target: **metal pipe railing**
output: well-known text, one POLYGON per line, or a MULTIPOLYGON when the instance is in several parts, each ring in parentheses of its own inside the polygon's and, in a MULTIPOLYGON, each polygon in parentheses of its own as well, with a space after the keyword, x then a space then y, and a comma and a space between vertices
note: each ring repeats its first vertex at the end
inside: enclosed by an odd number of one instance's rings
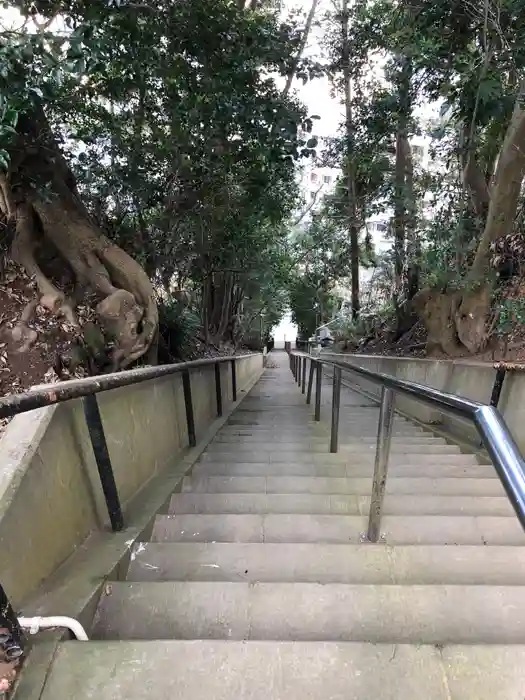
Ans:
MULTIPOLYGON (((97 394, 114 389, 180 373, 182 377, 189 447, 197 445, 190 370, 214 366, 217 413, 219 417, 223 415, 223 400, 221 380, 221 364, 231 362, 232 400, 237 401, 237 380, 236 363, 259 353, 244 355, 212 358, 167 365, 137 369, 43 386, 21 394, 0 397, 0 418, 12 417, 36 409, 76 399, 83 398, 84 413, 112 529, 116 532, 124 529, 124 519, 97 398, 97 394)), ((8 661, 23 655, 24 636, 16 615, 3 588, 0 583, 0 649, 8 661)))
POLYGON ((367 369, 347 362, 311 356, 305 353, 292 352, 290 360, 292 368, 296 367, 298 362, 309 362, 317 368, 314 420, 320 420, 322 365, 330 366, 334 368, 330 447, 331 452, 337 451, 338 443, 341 379, 343 371, 356 374, 381 387, 382 394, 375 459, 373 487, 367 537, 371 542, 378 542, 384 495, 388 470, 388 462, 392 430, 395 394, 401 394, 448 414, 469 420, 475 426, 488 453, 510 501, 523 528, 525 529, 525 461, 503 418, 495 406, 484 404, 440 391, 426 386, 367 369))
POLYGON ((79 398, 83 399, 84 413, 112 529, 115 532, 123 529, 124 521, 117 487, 114 475, 97 398, 97 394, 114 389, 181 373, 184 396, 189 447, 195 447, 197 438, 196 434, 191 382, 191 370, 214 366, 216 400, 218 417, 223 414, 223 403, 220 366, 224 363, 231 363, 233 400, 237 401, 236 362, 257 355, 257 352, 245 355, 210 358, 179 363, 131 370, 42 386, 23 393, 0 397, 0 418, 10 417, 39 408, 56 404, 79 398))

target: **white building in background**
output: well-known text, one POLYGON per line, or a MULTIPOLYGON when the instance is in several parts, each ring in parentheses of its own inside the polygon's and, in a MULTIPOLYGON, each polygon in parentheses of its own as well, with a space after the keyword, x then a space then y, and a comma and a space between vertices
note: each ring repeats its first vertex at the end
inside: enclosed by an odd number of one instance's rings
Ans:
MULTIPOLYGON (((302 167, 300 178, 300 186, 302 195, 304 216, 302 222, 306 223, 313 212, 317 210, 325 195, 333 193, 338 179, 341 175, 341 170, 337 168, 320 167, 310 163, 302 167)), ((380 256, 392 250, 391 224, 394 212, 391 207, 385 205, 384 209, 368 218, 364 228, 360 233, 361 241, 368 234, 376 256, 380 256)), ((440 164, 430 158, 431 139, 426 136, 416 136, 411 139, 412 156, 415 169, 421 169, 432 172, 439 172, 440 164)), ((374 279, 377 274, 377 269, 360 267, 360 287, 362 302, 365 306, 375 297, 374 290, 374 279)), ((351 295, 350 290, 350 280, 340 280, 334 291, 341 300, 343 309, 349 308, 351 295)), ((429 195, 423 203, 423 211, 419 213, 430 220, 433 216, 434 209, 429 195)), ((322 151, 322 139, 320 139, 320 148, 322 151)))
POLYGON ((310 213, 316 210, 320 205, 324 196, 333 193, 340 170, 336 168, 322 167, 312 165, 304 167, 301 174, 300 184, 301 194, 303 202, 302 207, 310 213))

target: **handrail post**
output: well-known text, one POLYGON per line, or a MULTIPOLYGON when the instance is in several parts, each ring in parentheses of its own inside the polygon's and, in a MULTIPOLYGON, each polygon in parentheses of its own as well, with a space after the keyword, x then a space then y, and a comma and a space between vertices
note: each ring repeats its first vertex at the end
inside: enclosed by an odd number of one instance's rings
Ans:
POLYGON ((97 399, 96 394, 91 394, 84 397, 83 402, 83 408, 89 435, 100 479, 113 532, 120 532, 124 526, 122 511, 115 479, 97 399))
POLYGON ((370 542, 377 542, 379 538, 383 502, 385 492, 394 412, 394 394, 393 390, 383 386, 382 390, 375 460, 373 483, 367 537, 370 542))
POLYGON ((302 384, 301 393, 305 395, 306 387, 306 368, 307 358, 305 357, 303 358, 302 367, 302 384))
POLYGON ((6 661, 10 662, 23 656, 24 638, 23 633, 19 625, 17 617, 2 585, 0 583, 0 628, 9 630, 9 637, 3 641, 2 645, 6 657, 6 661))
POLYGON ((331 428, 330 449, 330 453, 336 453, 338 450, 338 440, 339 424, 340 408, 341 386, 341 378, 342 372, 340 367, 334 366, 333 380, 332 403, 331 428))
POLYGON ((302 362, 302 358, 299 356, 297 356, 296 378, 296 382, 299 386, 301 381, 302 362))
POLYGON ((500 398, 506 374, 506 368, 499 366, 496 371, 496 375, 493 386, 490 399, 490 405, 497 408, 499 403, 500 398))
POLYGON ((219 362, 216 362, 214 366, 215 372, 216 399, 217 409, 217 414, 220 418, 223 414, 222 396, 221 377, 221 371, 219 362))
POLYGON ((314 420, 318 423, 321 419, 321 402, 322 380, 322 364, 319 360, 316 363, 316 384, 315 401, 314 420))
POLYGON ((231 369, 232 375, 231 373, 232 383, 232 398, 233 402, 237 401, 237 389, 236 366, 236 361, 232 359, 231 364, 231 369))
POLYGON ((190 374, 188 369, 182 371, 182 376, 185 407, 187 424, 189 447, 196 447, 196 440, 195 425, 193 407, 190 374))
POLYGON ((307 390, 306 399, 306 403, 308 406, 311 402, 311 398, 313 385, 314 371, 315 367, 314 362, 310 357, 309 373, 307 390))

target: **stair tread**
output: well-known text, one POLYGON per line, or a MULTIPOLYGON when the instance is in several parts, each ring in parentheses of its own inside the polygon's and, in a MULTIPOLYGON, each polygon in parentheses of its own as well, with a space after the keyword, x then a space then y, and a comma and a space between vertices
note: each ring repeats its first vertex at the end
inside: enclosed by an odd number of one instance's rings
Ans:
POLYGON ((520 586, 352 584, 217 582, 170 582, 114 582, 108 595, 101 596, 92 634, 95 638, 118 639, 166 639, 170 638, 301 641, 351 641, 380 643, 465 644, 483 643, 492 644, 525 644, 525 587, 520 586))
MULTIPOLYGON (((320 464, 301 462, 272 463, 242 462, 234 463, 209 461, 197 463, 192 472, 193 476, 270 476, 349 477, 363 475, 373 475, 374 461, 333 464, 328 463, 320 464)), ((388 473, 388 480, 396 475, 405 476, 426 476, 431 478, 441 475, 445 476, 450 474, 457 478, 468 477, 479 477, 499 479, 493 467, 489 465, 467 464, 432 464, 416 463, 405 463, 389 464, 388 473)))
MULTIPOLYGON (((369 515, 371 496, 349 494, 330 494, 226 493, 186 493, 172 495, 168 513, 180 514, 233 513, 284 513, 369 515)), ((413 495, 387 493, 384 499, 383 508, 383 515, 395 514, 402 515, 418 514, 451 515, 486 515, 514 517, 514 511, 506 496, 465 496, 422 494, 413 495)))
MULTIPOLYGON (((183 484, 183 493, 259 493, 298 494, 302 493, 323 494, 343 494, 370 495, 372 486, 372 475, 371 470, 368 477, 339 477, 253 476, 200 476, 185 477, 183 484)), ((386 494, 421 494, 467 496, 505 496, 504 490, 498 478, 460 478, 435 476, 434 478, 422 477, 406 477, 390 474, 386 484, 386 494)))
POLYGON ((145 692, 156 700, 232 700, 288 700, 294 698, 305 700, 422 700, 506 700, 522 698, 525 684, 525 646, 447 646, 440 650, 432 646, 338 643, 195 641, 163 641, 157 642, 93 642, 86 644, 68 642, 59 644, 42 696, 42 700, 62 698, 113 700, 120 698, 143 700, 145 692))
MULTIPOLYGON (((373 463, 375 456, 375 449, 364 450, 359 452, 317 453, 305 449, 290 452, 253 450, 249 451, 223 451, 216 450, 203 452, 197 465, 213 463, 260 463, 274 463, 279 464, 282 470, 286 470, 286 464, 295 462, 318 465, 331 464, 337 465, 342 464, 373 463)), ((423 449, 418 453, 403 453, 393 452, 389 458, 389 464, 433 464, 437 465, 444 464, 454 465, 461 464, 477 464, 477 460, 474 454, 456 454, 443 452, 429 453, 423 449)))
MULTIPOLYGON (((289 452, 305 452, 315 454, 329 454, 329 441, 316 442, 307 440, 284 442, 277 441, 255 442, 247 442, 241 438, 238 442, 223 442, 219 441, 210 443, 205 453, 211 455, 234 452, 238 453, 253 452, 259 454, 270 453, 269 458, 273 461, 276 454, 282 455, 283 461, 289 452)), ((390 448, 390 454, 460 454, 459 446, 432 442, 424 443, 409 443, 393 441, 390 448)), ((351 444, 340 443, 338 451, 338 455, 370 454, 375 455, 376 445, 373 441, 364 442, 359 441, 351 444)))
POLYGON ((411 546, 379 547, 369 545, 325 544, 249 543, 161 543, 139 542, 133 550, 127 577, 128 581, 155 581, 178 580, 350 583, 473 584, 525 585, 525 557, 516 556, 516 547, 452 546, 411 546))
MULTIPOLYGON (((366 516, 344 515, 281 514, 187 514, 185 515, 158 515, 153 526, 152 541, 233 542, 294 542, 359 543, 361 534, 368 528, 366 516)), ((525 535, 516 517, 452 515, 439 516, 431 515, 387 515, 382 519, 381 529, 388 544, 422 544, 525 545, 525 535)))

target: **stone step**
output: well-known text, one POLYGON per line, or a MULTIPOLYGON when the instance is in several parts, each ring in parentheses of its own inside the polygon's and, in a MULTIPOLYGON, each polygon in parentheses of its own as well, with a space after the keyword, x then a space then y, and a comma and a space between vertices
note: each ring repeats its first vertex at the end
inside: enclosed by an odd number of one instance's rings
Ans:
MULTIPOLYGON (((271 428, 244 428, 224 426, 221 430, 220 435, 250 437, 263 440, 266 438, 276 436, 289 437, 293 439, 306 436, 329 436, 330 430, 325 422, 319 423, 312 423, 308 425, 299 426, 289 429, 282 425, 278 425, 271 428)), ((355 426, 355 430, 351 430, 352 424, 346 426, 344 431, 341 430, 341 438, 343 435, 351 435, 356 438, 363 437, 369 437, 371 440, 377 436, 377 422, 369 422, 355 426)), ((426 436, 430 435, 419 428, 407 423, 393 429, 393 437, 412 437, 426 436)))
MULTIPOLYGON (((281 476, 330 477, 357 477, 368 476, 372 477, 374 469, 374 462, 351 464, 316 464, 295 462, 279 463, 258 463, 254 462, 238 463, 205 462, 196 464, 192 472, 194 477, 213 476, 281 476)), ((492 465, 483 465, 417 464, 395 464, 389 464, 388 474, 390 478, 397 476, 425 477, 478 478, 499 479, 492 465)))
POLYGON ((147 641, 91 642, 87 644, 70 641, 59 644, 40 700, 60 700, 70 698, 77 700, 143 700, 146 694, 156 700, 426 700, 522 700, 525 683, 525 647, 520 645, 504 646, 436 646, 319 642, 256 642, 163 640, 156 642, 147 641))
MULTIPOLYGON (((155 519, 151 541, 160 542, 246 542, 359 544, 368 524, 367 516, 342 515, 281 514, 188 514, 184 515, 160 515, 155 519)), ((392 545, 456 545, 525 545, 525 535, 516 517, 476 516, 449 515, 445 516, 427 515, 387 515, 382 518, 381 529, 386 543, 392 545)))
MULTIPOLYGON (((367 478, 306 477, 284 476, 238 476, 232 477, 222 476, 184 477, 182 492, 205 493, 223 493, 332 494, 345 494, 370 495, 372 487, 372 470, 367 478)), ((504 490, 498 478, 449 478, 399 477, 391 472, 386 483, 386 492, 398 494, 422 494, 464 496, 505 496, 504 490)))
POLYGON ((297 583, 200 582, 114 582, 100 600, 91 635, 97 639, 206 639, 308 641, 347 641, 376 643, 445 644, 525 644, 525 586, 408 585, 372 585, 297 583))
MULTIPOLYGON (((185 493, 172 495, 168 513, 181 514, 230 514, 272 513, 289 514, 324 514, 369 515, 371 497, 349 494, 317 494, 301 493, 297 494, 235 493, 185 493)), ((514 517, 514 512, 507 496, 445 496, 421 494, 413 495, 387 494, 384 500, 383 511, 384 515, 410 515, 419 514, 442 515, 481 515, 514 517)))
MULTIPOLYGON (((233 451, 237 453, 270 453, 270 461, 274 458, 275 454, 281 454, 283 458, 289 453, 295 453, 299 452, 329 454, 329 440, 317 442, 310 441, 280 442, 259 442, 251 443, 241 440, 227 443, 217 442, 210 443, 205 454, 212 455, 227 453, 233 451)), ((416 444, 410 444, 394 441, 391 446, 390 454, 461 454, 459 447, 454 445, 436 443, 416 444)), ((375 455, 376 443, 371 442, 348 443, 339 445, 338 453, 350 455, 370 453, 375 455)))
MULTIPOLYGON (((200 458, 199 464, 212 462, 233 464, 254 462, 259 463, 268 462, 281 463, 284 470, 288 462, 295 462, 322 465, 326 464, 365 463, 373 461, 375 457, 375 449, 350 453, 340 452, 336 454, 316 454, 306 450, 302 451, 276 452, 256 449, 252 451, 231 451, 214 449, 203 453, 200 458)), ((414 454, 400 454, 395 452, 390 455, 389 464, 443 464, 466 465, 478 463, 476 457, 470 454, 453 454, 443 453, 429 454, 425 452, 414 454)))
POLYGON ((379 545, 313 544, 189 543, 162 543, 138 542, 132 551, 127 581, 141 581, 192 580, 196 581, 305 582, 359 584, 458 584, 525 585, 525 557, 517 556, 516 547, 452 546, 412 546, 386 547, 379 545))
MULTIPOLYGON (((313 424, 306 430, 300 430, 297 426, 290 427, 278 423, 256 433, 258 437, 271 437, 277 435, 285 437, 289 436, 293 440, 300 439, 310 435, 313 437, 326 436, 330 435, 329 425, 323 419, 323 423, 319 424, 313 424)), ((339 433, 342 440, 347 437, 352 439, 363 437, 373 438, 377 437, 377 421, 365 421, 345 423, 341 420, 339 433)), ((417 437, 421 435, 425 435, 424 431, 419 431, 408 424, 394 424, 393 429, 393 435, 397 437, 417 437)), ((247 437, 253 436, 254 430, 245 431, 227 431, 223 434, 229 435, 247 437)))
MULTIPOLYGON (((241 443, 258 445, 260 443, 266 443, 269 437, 268 435, 249 435, 225 434, 221 431, 213 440, 211 445, 223 444, 224 443, 237 445, 241 443)), ((421 436, 409 436, 393 438, 392 445, 446 445, 444 438, 423 435, 421 436)), ((290 443, 296 441, 302 441, 308 444, 323 444, 329 437, 329 430, 322 436, 297 436, 292 433, 284 434, 280 433, 272 436, 272 440, 276 443, 290 443)), ((353 445, 371 444, 376 445, 376 437, 355 437, 352 442, 353 445)))

